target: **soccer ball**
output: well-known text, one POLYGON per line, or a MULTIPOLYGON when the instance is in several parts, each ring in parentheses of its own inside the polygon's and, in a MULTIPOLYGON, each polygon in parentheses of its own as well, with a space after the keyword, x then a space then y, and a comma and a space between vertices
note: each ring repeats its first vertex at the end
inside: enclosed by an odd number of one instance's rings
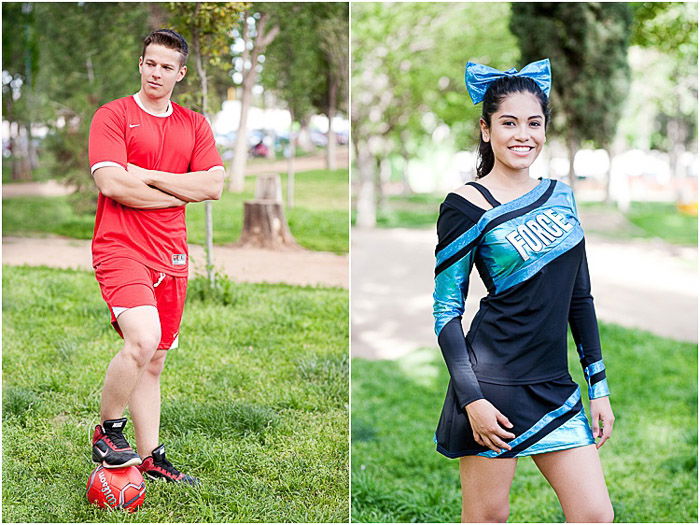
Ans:
POLYGON ((99 465, 91 474, 88 480, 86 496, 89 502, 103 508, 121 509, 131 511, 137 510, 143 503, 145 499, 145 483, 141 474, 137 468, 133 466, 111 469, 107 469, 99 465))

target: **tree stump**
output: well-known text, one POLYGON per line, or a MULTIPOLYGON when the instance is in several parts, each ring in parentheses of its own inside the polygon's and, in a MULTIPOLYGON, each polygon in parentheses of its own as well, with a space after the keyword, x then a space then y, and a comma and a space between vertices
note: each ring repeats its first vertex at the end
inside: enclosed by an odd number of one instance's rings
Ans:
POLYGON ((258 176, 256 181, 255 200, 272 200, 282 202, 282 193, 280 176, 275 173, 269 173, 267 174, 262 174, 258 176))
POLYGON ((240 239, 235 245, 239 246, 262 248, 278 250, 292 250, 301 248, 296 242, 289 229, 284 213, 280 178, 278 174, 259 175, 256 184, 255 200, 244 202, 244 216, 243 227, 240 239))

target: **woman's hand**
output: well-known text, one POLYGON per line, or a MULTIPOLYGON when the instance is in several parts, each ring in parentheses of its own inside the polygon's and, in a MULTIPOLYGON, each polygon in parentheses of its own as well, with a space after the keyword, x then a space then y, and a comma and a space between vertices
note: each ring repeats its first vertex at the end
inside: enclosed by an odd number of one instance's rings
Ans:
POLYGON ((592 421, 592 429, 594 438, 600 438, 596 445, 598 449, 606 442, 611 435, 615 418, 614 417, 608 396, 603 397, 590 400, 590 406, 592 421))
POLYGON ((474 438, 477 443, 483 446, 487 447, 496 452, 501 452, 503 448, 510 451, 511 447, 503 439, 513 439, 515 435, 505 430, 501 427, 512 428, 513 426, 505 415, 504 415, 493 405, 488 401, 484 399, 480 399, 469 404, 465 407, 473 433, 474 438))

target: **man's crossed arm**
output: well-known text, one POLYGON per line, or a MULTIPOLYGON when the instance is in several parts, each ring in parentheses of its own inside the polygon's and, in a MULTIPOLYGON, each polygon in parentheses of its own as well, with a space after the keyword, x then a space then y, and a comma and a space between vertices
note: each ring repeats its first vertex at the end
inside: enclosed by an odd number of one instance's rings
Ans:
POLYGON ((192 202, 200 202, 206 200, 216 200, 220 198, 223 187, 224 173, 223 168, 179 174, 144 169, 128 163, 128 170, 117 166, 106 166, 97 169, 93 175, 96 184, 102 194, 126 206, 142 209, 156 209, 180 206, 192 202))

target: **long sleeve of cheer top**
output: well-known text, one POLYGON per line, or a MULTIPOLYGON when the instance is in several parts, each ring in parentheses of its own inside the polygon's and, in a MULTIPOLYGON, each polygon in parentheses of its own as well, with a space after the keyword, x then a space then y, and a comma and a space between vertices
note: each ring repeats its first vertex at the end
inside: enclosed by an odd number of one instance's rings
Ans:
POLYGON ((435 332, 451 377, 451 386, 461 407, 483 397, 479 382, 509 385, 538 383, 568 376, 566 341, 568 324, 571 328, 592 399, 609 394, 590 286, 583 234, 571 189, 566 184, 545 178, 531 191, 512 201, 483 211, 457 194, 449 194, 441 206, 437 229, 434 305, 435 332), (475 265, 488 290, 466 336, 461 325, 471 268, 475 265))
POLYGON ((463 254, 457 252, 458 260, 447 248, 470 229, 474 224, 453 207, 443 205, 437 222, 438 244, 436 251, 436 270, 434 300, 435 331, 438 337, 438 342, 449 371, 458 401, 461 407, 484 397, 482 393, 472 367, 461 322, 468 290, 469 276, 474 262, 474 249, 470 249, 463 254))

